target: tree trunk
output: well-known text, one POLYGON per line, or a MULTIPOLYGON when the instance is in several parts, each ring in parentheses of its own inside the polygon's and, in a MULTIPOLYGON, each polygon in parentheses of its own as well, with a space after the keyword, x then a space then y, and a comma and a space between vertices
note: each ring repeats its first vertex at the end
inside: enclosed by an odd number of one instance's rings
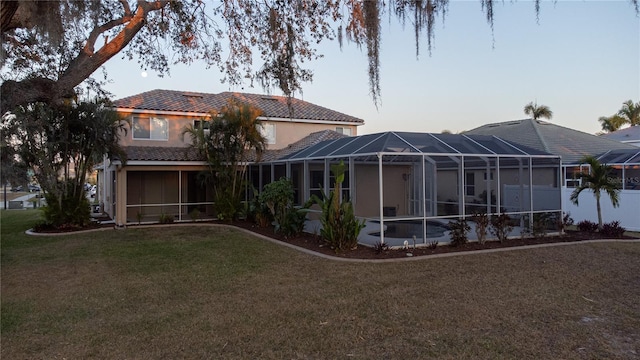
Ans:
POLYGON ((599 191, 595 193, 597 210, 598 220, 598 229, 601 230, 603 226, 601 210, 600 199, 600 193, 599 191))

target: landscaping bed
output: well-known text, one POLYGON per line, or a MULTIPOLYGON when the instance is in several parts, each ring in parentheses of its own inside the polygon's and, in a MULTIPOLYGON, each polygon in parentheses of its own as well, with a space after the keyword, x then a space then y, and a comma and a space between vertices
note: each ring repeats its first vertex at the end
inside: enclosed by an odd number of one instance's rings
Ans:
MULTIPOLYGON (((413 244, 409 244, 409 249, 392 249, 377 251, 373 248, 361 245, 354 249, 342 252, 337 252, 324 245, 322 240, 319 236, 307 233, 303 233, 297 236, 285 237, 275 233, 271 227, 260 227, 251 222, 239 221, 232 224, 259 234, 284 242, 324 254, 343 258, 366 259, 380 259, 414 257, 456 252, 515 247, 521 246, 554 243, 574 242, 586 240, 607 239, 612 238, 602 236, 597 232, 589 232, 570 230, 561 235, 550 235, 540 238, 517 238, 509 239, 503 242, 495 241, 487 241, 483 244, 472 242, 457 246, 451 246, 447 244, 443 244, 434 248, 420 247, 413 248, 413 244)), ((624 239, 636 239, 631 236, 623 236, 624 239)))

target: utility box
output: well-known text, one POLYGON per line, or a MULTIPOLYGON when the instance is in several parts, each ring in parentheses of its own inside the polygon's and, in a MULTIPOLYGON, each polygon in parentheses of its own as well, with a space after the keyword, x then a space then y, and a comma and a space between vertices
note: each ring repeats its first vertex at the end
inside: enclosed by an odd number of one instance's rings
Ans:
POLYGON ((8 209, 23 209, 24 207, 23 201, 12 200, 14 201, 8 201, 8 209))

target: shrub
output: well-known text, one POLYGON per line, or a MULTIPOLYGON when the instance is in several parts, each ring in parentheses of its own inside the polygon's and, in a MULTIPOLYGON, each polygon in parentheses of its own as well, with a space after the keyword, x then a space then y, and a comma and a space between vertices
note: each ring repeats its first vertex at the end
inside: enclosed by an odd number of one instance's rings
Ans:
POLYGON ((489 224, 489 218, 487 214, 483 212, 479 212, 481 213, 476 213, 472 216, 472 220, 476 223, 475 231, 479 243, 484 244, 486 240, 487 231, 489 224))
POLYGON ((626 229, 620 225, 619 221, 614 221, 612 222, 603 224, 603 226, 600 232, 602 235, 610 237, 621 238, 623 235, 626 229))
POLYGON ((159 217, 159 223, 162 224, 169 224, 174 222, 174 216, 170 215, 169 214, 161 213, 159 217))
POLYGON ((356 218, 351 202, 347 201, 340 201, 339 197, 341 193, 341 185, 345 177, 345 166, 342 160, 339 164, 331 166, 331 170, 335 178, 335 185, 328 195, 322 193, 322 200, 315 195, 311 197, 311 202, 315 202, 321 207, 322 211, 320 220, 322 225, 320 233, 325 243, 337 252, 352 249, 357 247, 357 239, 360 232, 364 226, 365 221, 356 218))
POLYGON ((66 191, 46 192, 45 197, 47 205, 42 208, 46 226, 59 229, 66 228, 81 228, 87 226, 90 222, 91 209, 89 200, 86 197, 82 186, 77 186, 72 182, 62 182, 58 183, 58 187, 66 188, 66 191))
POLYGON ((547 227, 550 217, 548 213, 536 213, 533 217, 532 229, 531 233, 534 238, 539 239, 545 237, 547 232, 547 227))
POLYGON ((598 224, 597 223, 586 220, 581 220, 583 221, 578 222, 577 227, 578 230, 582 232, 594 233, 598 228, 598 224))
POLYGON ((491 233, 501 242, 504 242, 507 238, 509 234, 513 229, 513 227, 511 223, 511 219, 508 215, 503 213, 497 216, 493 216, 491 220, 490 229, 491 233))
POLYGON ((268 213, 273 220, 274 230, 277 233, 281 233, 286 236, 291 236, 299 234, 303 230, 306 217, 306 209, 293 206, 294 198, 294 191, 292 182, 286 178, 282 178, 265 186, 263 190, 259 195, 255 205, 256 211, 256 217, 260 223, 264 224, 268 218, 265 213, 265 208, 268 209, 268 213))
POLYGON ((467 238, 467 234, 470 230, 470 226, 469 226, 464 218, 460 218, 455 221, 451 221, 449 222, 451 242, 451 246, 457 246, 465 244, 468 240, 467 238))
POLYGON ((430 249, 436 249, 439 243, 439 241, 437 240, 430 240, 428 243, 427 247, 430 249))
POLYGON ((575 219, 571 218, 570 213, 562 213, 562 217, 557 220, 557 225, 558 231, 563 232, 565 232, 568 227, 573 225, 574 224, 574 220, 575 219))
POLYGON ((190 217, 192 221, 196 221, 200 219, 200 211, 198 208, 194 208, 189 214, 190 217))
POLYGON ((383 251, 387 251, 389 248, 388 244, 384 243, 380 241, 377 241, 374 245, 374 249, 377 255, 378 254, 379 254, 383 252, 383 251))

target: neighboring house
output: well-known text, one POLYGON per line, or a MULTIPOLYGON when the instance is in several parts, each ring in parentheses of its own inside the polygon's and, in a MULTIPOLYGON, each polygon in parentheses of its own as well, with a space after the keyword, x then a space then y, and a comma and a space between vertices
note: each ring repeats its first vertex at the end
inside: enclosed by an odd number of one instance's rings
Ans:
POLYGON ((631 126, 626 128, 609 133, 601 135, 602 137, 638 147, 640 147, 640 126, 631 126))
POLYGON ((573 205, 569 200, 569 196, 578 183, 574 175, 585 168, 580 167, 580 160, 586 155, 598 157, 603 162, 614 167, 615 176, 620 179, 621 185, 620 208, 613 208, 608 198, 604 194, 602 203, 604 221, 620 221, 623 226, 631 230, 640 230, 640 186, 635 186, 636 179, 640 179, 640 157, 636 146, 615 140, 606 136, 597 136, 561 126, 541 120, 526 119, 489 124, 465 132, 465 134, 486 135, 494 135, 509 141, 560 156, 562 160, 563 198, 563 210, 570 213, 574 220, 579 221, 584 220, 597 221, 595 201, 592 193, 584 190, 579 199, 579 206, 573 205))
POLYGON ((211 118, 210 112, 220 110, 231 99, 250 104, 262 110, 261 122, 263 134, 267 139, 267 151, 264 158, 272 158, 296 149, 303 144, 321 141, 327 138, 357 135, 357 127, 364 124, 364 120, 300 100, 276 96, 230 92, 215 94, 186 92, 167 90, 154 90, 114 101, 114 107, 131 125, 120 139, 127 155, 126 167, 119 159, 105 159, 102 165, 97 168, 99 189, 97 198, 104 212, 113 218, 117 225, 147 221, 158 221, 161 214, 175 216, 176 220, 188 219, 194 208, 199 210, 199 217, 215 217, 210 190, 201 186, 197 176, 205 164, 190 146, 190 138, 182 136, 183 128, 211 118))

